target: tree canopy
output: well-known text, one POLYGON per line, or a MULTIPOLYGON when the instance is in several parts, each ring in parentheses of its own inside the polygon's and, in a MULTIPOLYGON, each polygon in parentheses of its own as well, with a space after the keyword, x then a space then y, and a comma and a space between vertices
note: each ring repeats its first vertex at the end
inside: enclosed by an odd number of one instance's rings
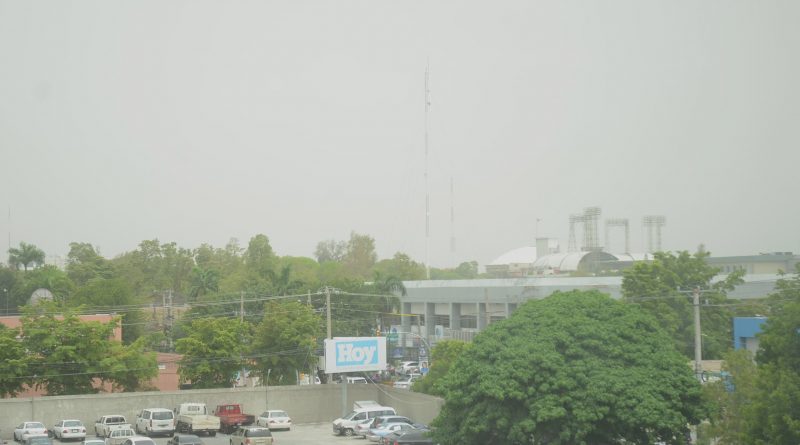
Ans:
POLYGON ((532 300, 522 305, 506 320, 492 324, 475 338, 473 345, 459 357, 440 385, 446 401, 435 423, 434 439, 442 444, 650 444, 661 441, 671 444, 683 443, 688 424, 697 424, 702 415, 700 386, 683 356, 675 349, 672 341, 653 318, 636 306, 616 301, 596 291, 584 292, 556 293, 543 300, 532 300))
POLYGON ((652 262, 637 262, 634 266, 623 273, 622 290, 623 297, 626 301, 638 304, 657 319, 662 328, 673 338, 677 348, 688 357, 693 357, 694 341, 693 307, 690 294, 695 288, 702 292, 701 324, 704 337, 703 346, 703 357, 709 359, 719 359, 730 347, 732 310, 723 306, 727 301, 727 293, 742 282, 741 278, 744 272, 740 270, 730 274, 720 281, 711 282, 720 270, 709 265, 706 260, 710 253, 701 248, 694 254, 689 254, 686 250, 675 254, 668 252, 657 252, 652 262))

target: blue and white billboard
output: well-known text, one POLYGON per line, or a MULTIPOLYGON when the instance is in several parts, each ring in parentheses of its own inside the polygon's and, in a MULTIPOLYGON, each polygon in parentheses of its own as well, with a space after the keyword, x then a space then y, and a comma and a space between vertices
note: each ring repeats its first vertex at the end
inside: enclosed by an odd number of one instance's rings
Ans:
POLYGON ((325 340, 325 373, 337 373, 359 371, 378 371, 386 369, 386 337, 343 337, 325 340))

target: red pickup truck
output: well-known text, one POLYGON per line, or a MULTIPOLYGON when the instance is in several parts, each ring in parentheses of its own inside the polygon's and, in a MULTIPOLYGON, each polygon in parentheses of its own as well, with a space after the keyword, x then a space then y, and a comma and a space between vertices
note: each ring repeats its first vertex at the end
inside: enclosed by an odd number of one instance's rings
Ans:
POLYGON ((214 415, 220 418, 220 428, 221 432, 230 434, 240 426, 252 425, 255 421, 255 415, 247 414, 242 413, 241 405, 237 404, 223 404, 221 405, 217 405, 214 411, 214 415))

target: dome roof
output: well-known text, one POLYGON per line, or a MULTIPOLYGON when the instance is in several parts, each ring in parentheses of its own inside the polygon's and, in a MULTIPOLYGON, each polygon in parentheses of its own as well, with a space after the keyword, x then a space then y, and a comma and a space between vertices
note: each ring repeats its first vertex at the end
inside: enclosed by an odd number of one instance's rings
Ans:
POLYGON ((490 265, 528 264, 533 264, 537 259, 537 252, 536 247, 526 246, 509 251, 503 254, 490 263, 490 265))
POLYGON ((533 268, 536 273, 546 273, 553 272, 557 273, 572 272, 586 269, 589 262, 616 261, 617 257, 609 253, 597 251, 589 252, 583 252, 573 252, 552 254, 541 257, 534 263, 533 268))

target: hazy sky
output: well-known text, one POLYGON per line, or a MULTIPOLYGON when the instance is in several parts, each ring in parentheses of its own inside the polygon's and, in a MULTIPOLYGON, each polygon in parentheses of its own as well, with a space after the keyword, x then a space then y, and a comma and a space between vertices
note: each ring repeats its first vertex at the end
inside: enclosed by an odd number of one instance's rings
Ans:
POLYGON ((640 218, 648 214, 666 215, 663 248, 692 250, 702 242, 716 255, 753 254, 769 251, 800 251, 800 211, 797 206, 800 124, 800 2, 736 0, 696 1, 262 1, 0 1, 0 246, 31 242, 50 255, 66 254, 70 241, 91 242, 108 258, 135 249, 140 241, 153 238, 191 248, 205 242, 221 247, 233 236, 244 245, 256 233, 266 233, 278 255, 311 256, 320 239, 347 239, 351 231, 373 235, 381 259, 403 250, 420 262, 425 259, 424 112, 424 71, 429 59, 433 103, 429 116, 430 261, 438 268, 473 259, 484 265, 509 249, 533 244, 539 217, 538 235, 556 237, 566 249, 569 215, 589 206, 602 206, 603 217, 630 217, 632 251, 644 250, 640 218), (450 253, 450 178, 454 185, 456 254, 450 253))

